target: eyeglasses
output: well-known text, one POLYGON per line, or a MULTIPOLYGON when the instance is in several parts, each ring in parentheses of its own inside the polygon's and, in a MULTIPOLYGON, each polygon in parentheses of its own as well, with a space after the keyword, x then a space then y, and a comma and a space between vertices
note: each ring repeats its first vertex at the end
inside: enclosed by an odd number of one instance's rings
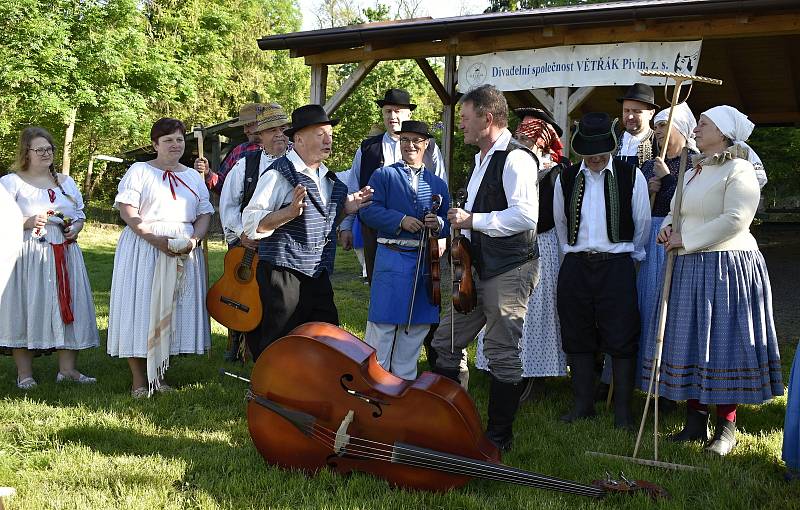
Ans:
POLYGON ((424 142, 428 139, 424 138, 417 138, 413 139, 405 137, 400 137, 399 139, 399 143, 402 144, 409 145, 407 144, 412 144, 416 147, 417 147, 421 146, 423 142, 424 142))
POLYGON ((51 145, 47 147, 41 147, 33 149, 29 149, 29 150, 34 152, 39 156, 43 156, 54 153, 54 149, 51 145))

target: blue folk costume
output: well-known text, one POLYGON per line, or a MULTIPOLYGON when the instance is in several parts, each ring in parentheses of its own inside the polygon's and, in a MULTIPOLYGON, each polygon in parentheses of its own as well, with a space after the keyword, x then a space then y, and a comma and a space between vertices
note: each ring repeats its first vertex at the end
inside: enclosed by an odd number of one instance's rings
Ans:
MULTIPOLYGON (((416 194, 412 187, 412 169, 403 161, 376 170, 368 182, 374 191, 371 205, 360 211, 360 217, 366 224, 377 231, 379 239, 396 240, 419 240, 420 234, 407 232, 399 227, 404 216, 412 216, 421 220, 431 208, 432 195, 442 195, 442 201, 438 214, 445 222, 439 236, 448 236, 449 230, 446 215, 449 206, 448 185, 424 166, 419 177, 416 194)), ((392 324, 406 324, 413 290, 412 282, 416 266, 418 249, 414 247, 379 244, 376 254, 375 267, 372 283, 368 320, 375 323, 392 324)), ((427 294, 427 283, 423 276, 429 270, 421 268, 417 283, 417 287, 411 324, 430 324, 439 322, 439 308, 430 303, 427 294)))
POLYGON ((783 449, 782 457, 786 464, 787 470, 787 480, 791 479, 800 480, 800 343, 798 346, 791 371, 788 389, 788 393, 784 429, 783 449))

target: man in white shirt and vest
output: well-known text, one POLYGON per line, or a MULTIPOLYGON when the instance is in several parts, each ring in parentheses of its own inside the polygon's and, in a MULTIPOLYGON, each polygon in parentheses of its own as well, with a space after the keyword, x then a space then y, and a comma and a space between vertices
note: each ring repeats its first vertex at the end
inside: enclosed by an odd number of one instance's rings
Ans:
POLYGON ((651 127, 651 122, 659 107, 654 101, 654 93, 651 86, 641 83, 634 83, 626 92, 624 96, 618 98, 617 101, 622 104, 622 114, 624 130, 614 155, 635 167, 641 168, 644 162, 657 156, 658 152, 655 142, 654 131, 651 127))
POLYGON ((465 143, 476 145, 480 148, 467 184, 467 199, 463 208, 450 208, 447 217, 452 227, 460 229, 471 240, 474 284, 477 291, 477 306, 467 314, 451 314, 447 308, 431 343, 437 354, 435 372, 458 381, 461 352, 485 325, 484 350, 491 376, 486 436, 502 451, 510 450, 513 438, 512 427, 523 389, 520 341, 528 300, 538 279, 538 250, 535 237, 538 218, 538 160, 530 151, 514 141, 508 128, 508 105, 501 91, 490 85, 484 85, 469 91, 461 100, 460 128, 464 134, 465 143), (453 334, 451 338, 451 320, 453 324, 453 334))
POLYGON ((649 199, 646 179, 636 167, 611 156, 616 146, 614 126, 606 113, 588 113, 582 118, 572 139, 572 150, 583 158, 582 162, 564 169, 555 184, 553 210, 558 239, 565 256, 560 269, 557 287, 557 306, 561 325, 563 349, 568 356, 575 402, 573 409, 561 418, 565 423, 594 416, 595 356, 599 351, 611 355, 613 366, 615 427, 629 429, 633 427, 630 403, 634 386, 640 329, 640 319, 637 300, 635 264, 645 258, 644 248, 650 225, 649 199))
POLYGON ((346 214, 352 214, 370 203, 372 193, 368 186, 349 195, 346 187, 322 162, 330 155, 333 139, 333 126, 338 123, 338 119, 329 119, 322 106, 312 104, 295 109, 292 114, 292 127, 284 132, 294 143, 293 149, 270 165, 261 175, 252 198, 242 213, 243 227, 249 238, 259 240, 257 277, 265 318, 262 322, 259 345, 250 345, 255 360, 269 344, 300 324, 311 321, 327 322, 336 325, 340 324, 330 281, 336 250, 336 227, 346 214))
MULTIPOLYGON (((411 101, 409 93, 403 89, 390 89, 386 91, 383 99, 376 100, 376 104, 380 107, 383 122, 386 132, 366 139, 361 144, 354 156, 348 187, 351 192, 357 191, 367 185, 371 176, 377 169, 394 164, 403 160, 399 140, 399 133, 403 121, 410 120, 412 113, 418 106, 411 101)), ((448 183, 447 172, 444 166, 444 159, 435 141, 431 140, 424 154, 423 161, 425 167, 442 180, 448 183)), ((362 221, 361 225, 368 279, 371 283, 377 247, 377 232, 362 221)), ((340 241, 346 250, 352 246, 352 222, 355 217, 347 217, 340 227, 340 241)))

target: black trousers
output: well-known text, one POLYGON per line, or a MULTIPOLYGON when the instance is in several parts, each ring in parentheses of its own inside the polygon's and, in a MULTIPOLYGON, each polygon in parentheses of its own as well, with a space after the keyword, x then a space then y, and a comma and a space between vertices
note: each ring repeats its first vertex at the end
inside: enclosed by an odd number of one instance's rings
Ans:
POLYGON ((260 260, 257 267, 257 278, 264 316, 257 335, 252 334, 246 337, 255 361, 271 343, 287 334, 296 327, 307 322, 316 321, 339 325, 338 311, 334 303, 332 287, 327 270, 317 277, 310 277, 294 270, 278 266, 273 266, 267 262, 260 260))
POLYGON ((561 326, 563 351, 568 354, 585 354, 601 351, 618 358, 633 358, 637 356, 641 329, 636 286, 636 271, 629 253, 620 254, 611 258, 587 257, 579 253, 567 253, 560 268, 557 286, 557 305, 561 326))

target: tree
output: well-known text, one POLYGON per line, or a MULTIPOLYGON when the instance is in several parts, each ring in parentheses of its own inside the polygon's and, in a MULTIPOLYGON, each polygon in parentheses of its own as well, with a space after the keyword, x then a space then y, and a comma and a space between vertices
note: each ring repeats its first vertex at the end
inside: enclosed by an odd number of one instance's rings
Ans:
MULTIPOLYGON (((605 2, 608 0, 490 0, 490 4, 484 12, 486 13, 515 11, 529 9, 535 9, 560 6, 599 3, 605 2)), ((631 1, 629 0, 620 0, 623 1, 631 1)))

